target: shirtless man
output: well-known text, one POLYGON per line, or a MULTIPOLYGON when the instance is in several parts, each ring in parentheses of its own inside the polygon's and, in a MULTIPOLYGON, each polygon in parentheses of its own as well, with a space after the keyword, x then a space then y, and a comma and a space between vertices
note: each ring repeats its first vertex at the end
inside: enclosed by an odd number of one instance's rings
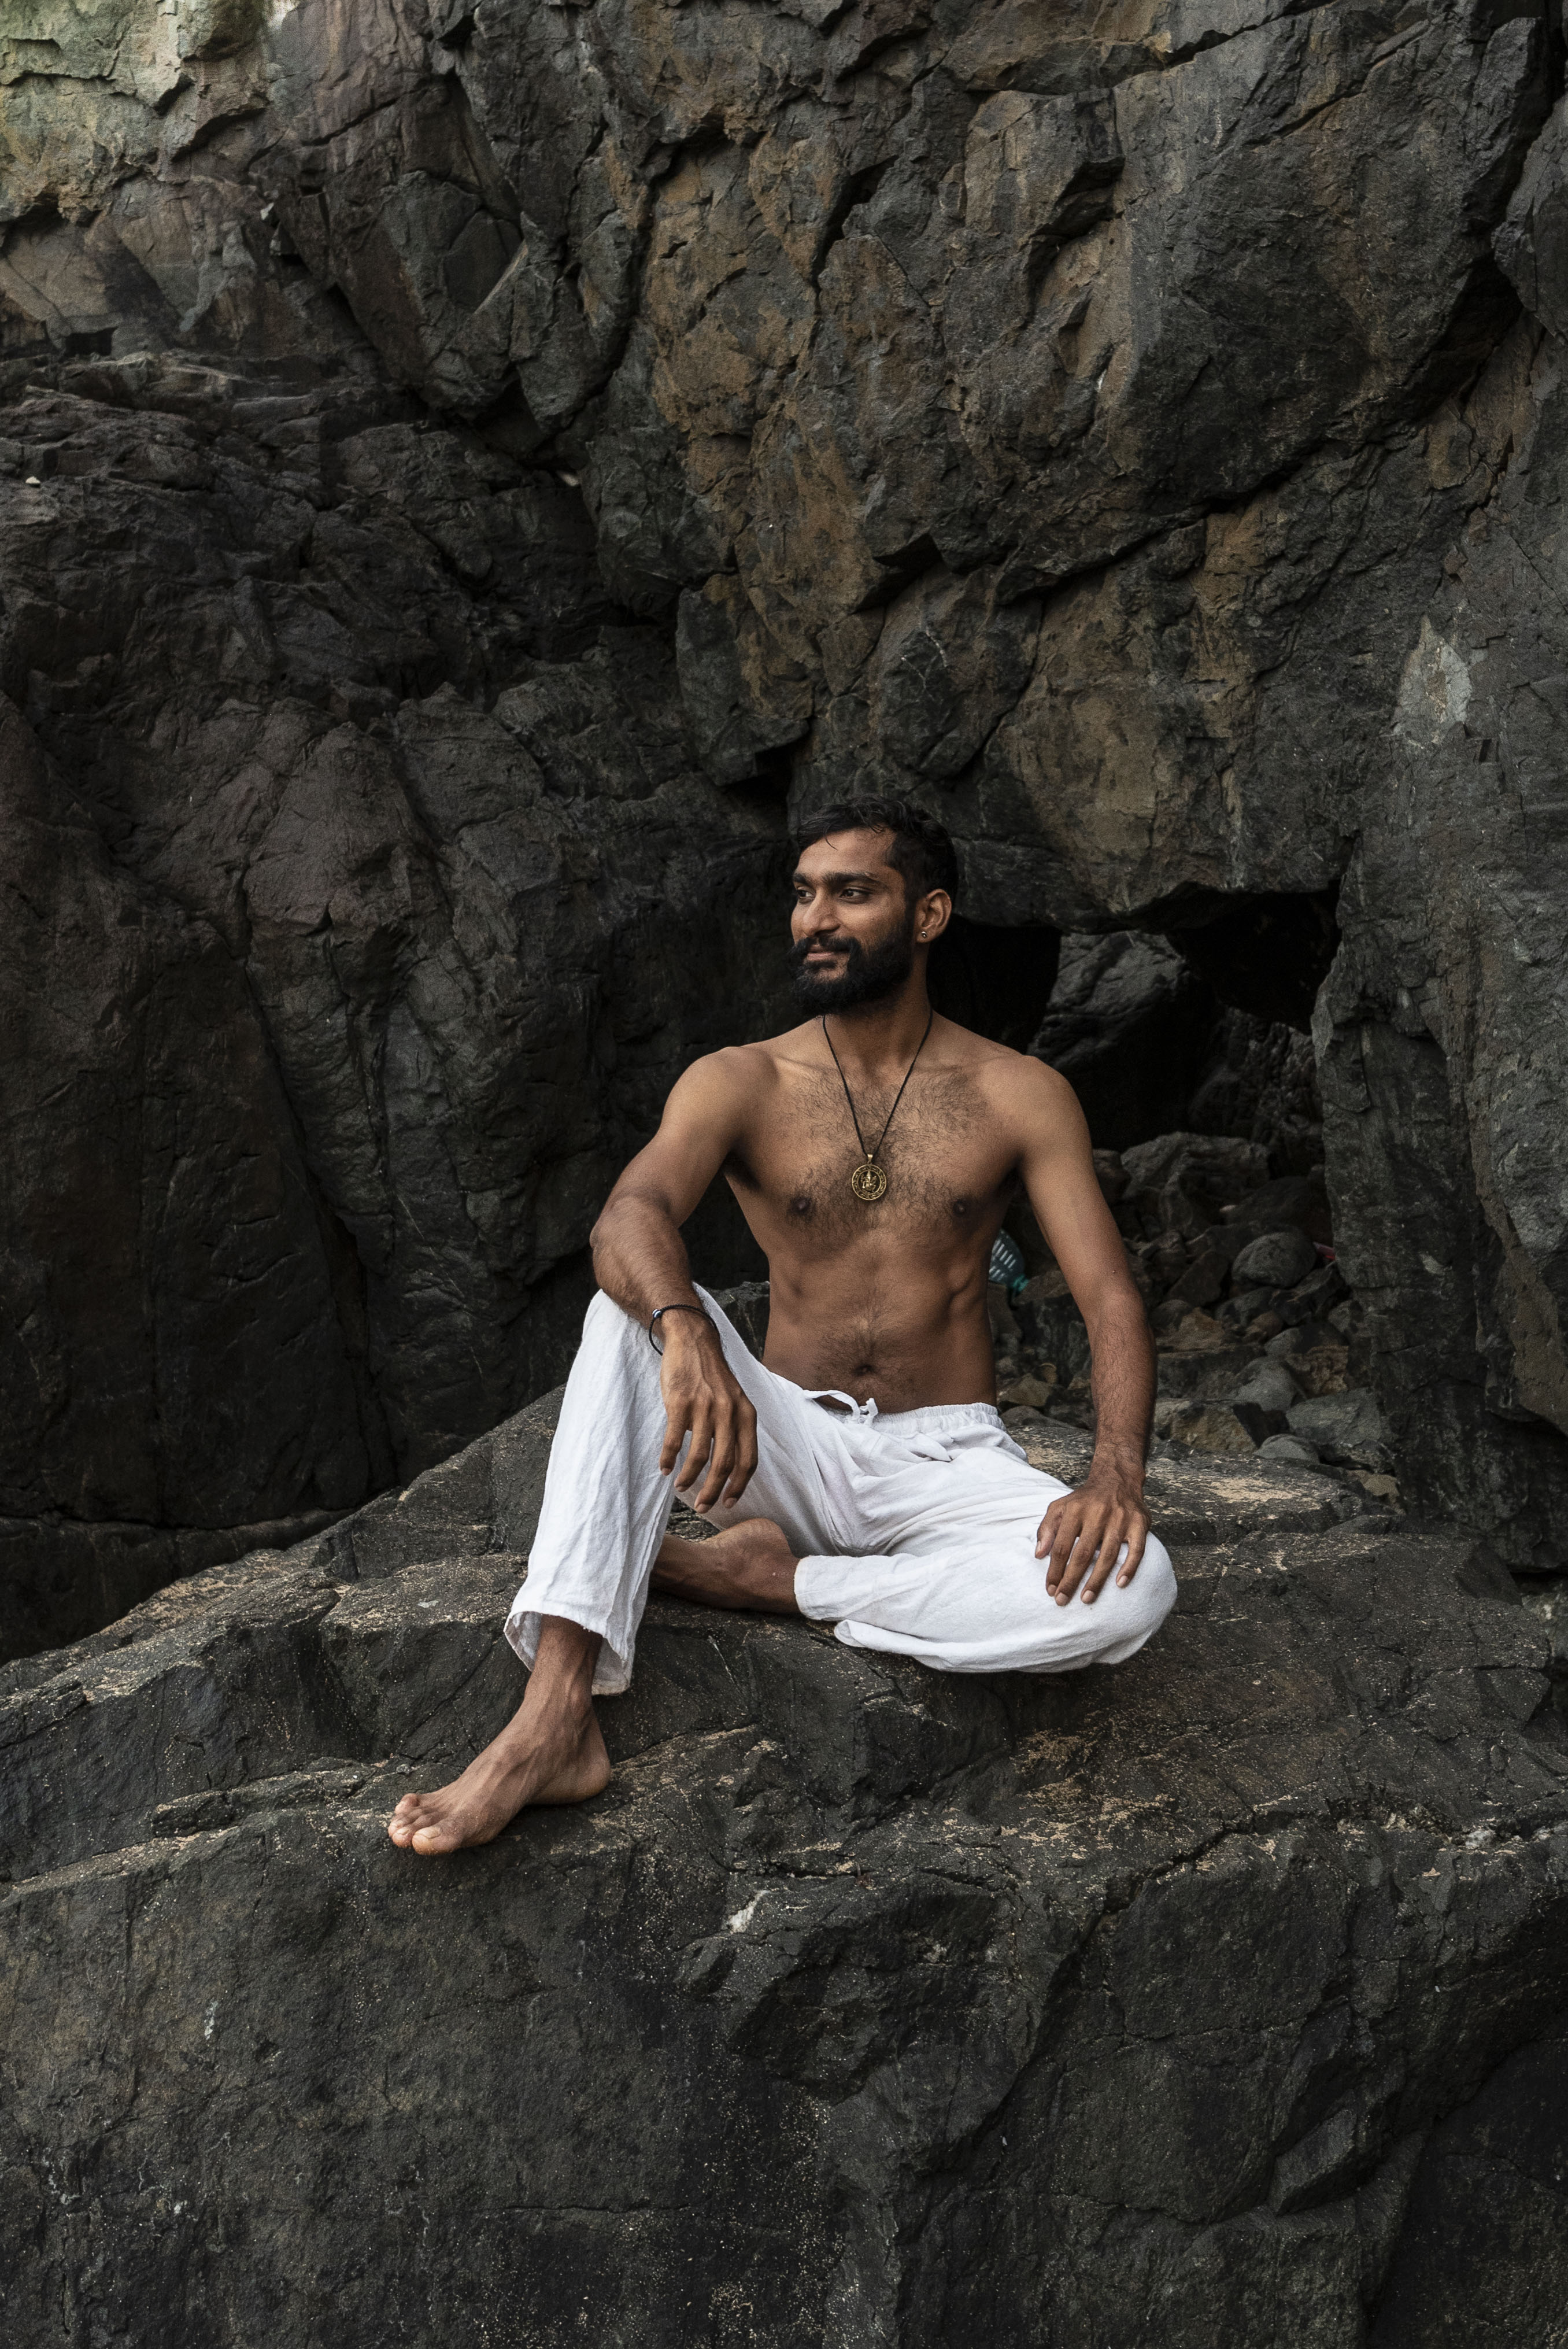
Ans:
POLYGON ((603 1788, 611 1771, 591 1699, 625 1690, 649 1581, 692 1602, 830 1620, 844 1643, 917 1657, 937 1670, 1051 1671, 1126 1658, 1157 1630, 1175 1599, 1169 1556, 1150 1535, 1141 1495, 1153 1391, 1153 1355, 1142 1307, 1094 1174, 1087 1127, 1068 1083, 1046 1066, 932 1014, 924 981, 930 948, 951 917, 956 863, 945 832, 903 802, 832 808, 798 832, 790 961, 806 1019, 788 1033, 699 1060, 673 1088, 658 1133, 621 1175, 591 1236, 598 1288, 564 1399, 529 1571, 506 1630, 531 1672, 519 1713, 452 1785, 403 1797, 388 1826, 394 1843, 427 1856, 490 1840, 525 1804, 579 1802, 603 1788), (997 1417, 985 1295, 989 1251, 1020 1182, 1088 1324, 1099 1432, 1088 1475, 1074 1492, 1030 1467, 997 1417), (712 1300, 693 1286, 679 1228, 721 1169, 768 1258, 771 1281, 766 1357, 759 1365, 712 1300), (723 1530, 696 1542, 665 1532, 676 1489, 723 1530))

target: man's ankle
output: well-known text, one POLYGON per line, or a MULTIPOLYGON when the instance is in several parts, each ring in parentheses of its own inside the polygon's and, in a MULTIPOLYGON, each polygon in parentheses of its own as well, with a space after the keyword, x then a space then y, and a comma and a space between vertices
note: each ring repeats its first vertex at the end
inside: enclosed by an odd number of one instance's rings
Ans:
POLYGON ((593 1718, 592 1685, 590 1680, 573 1678, 540 1690, 533 1704, 527 1708, 530 1724, 536 1733, 554 1731, 581 1732, 593 1718))

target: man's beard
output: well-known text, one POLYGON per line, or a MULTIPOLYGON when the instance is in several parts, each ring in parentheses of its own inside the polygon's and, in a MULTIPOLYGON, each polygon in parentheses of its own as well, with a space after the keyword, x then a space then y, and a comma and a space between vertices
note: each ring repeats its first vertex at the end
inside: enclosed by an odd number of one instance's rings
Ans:
POLYGON ((840 1012, 882 999, 897 991, 907 980, 913 968, 913 916, 868 949, 853 937, 834 942, 834 952, 843 955, 843 968, 838 977, 820 976, 806 968, 805 956, 820 946, 818 940, 801 940, 790 946, 788 957, 795 999, 812 1013, 840 1012))

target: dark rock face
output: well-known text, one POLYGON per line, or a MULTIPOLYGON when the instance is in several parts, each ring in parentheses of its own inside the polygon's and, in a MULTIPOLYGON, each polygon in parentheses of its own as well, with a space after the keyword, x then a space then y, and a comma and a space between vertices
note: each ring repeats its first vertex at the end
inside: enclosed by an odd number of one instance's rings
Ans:
MULTIPOLYGON (((537 1509, 553 1397, 441 1467, 298 1549, 198 1574, 77 1648, 11 1666, 5 1676, 3 2014, 11 2082, 1 2121, 7 2337, 26 2344, 157 2337, 173 2349, 253 2338, 562 2343, 1004 2343, 1257 2340, 1548 2343, 1561 2303, 1563 2017, 1568 2016, 1568 1744, 1550 1699, 1547 1637, 1501 1572, 1460 1540, 1416 1539, 1312 1473, 1157 1463, 1155 1513, 1176 1554, 1182 1598, 1160 1642, 1118 1673, 965 1682, 850 1654, 812 1627, 654 1603, 631 1695, 603 1708, 618 1775, 583 1810, 531 1814, 488 1850, 434 1864, 396 1854, 382 1824, 398 1790, 454 1768, 515 1702, 521 1676, 500 1631, 537 1509)), ((1070 1475, 1083 1437, 1025 1424, 1032 1456, 1070 1475)))
POLYGON ((1237 1021, 1195 1095, 1130 1130, 1240 1133, 1302 1174, 1317 1155, 1297 1035, 1314 1017, 1336 1238, 1372 1326, 1372 1374, 1410 1493, 1482 1528, 1519 1565, 1558 1563, 1568 1464, 1563 1289, 1561 895, 1554 877, 1558 350, 1567 315, 1557 33, 1544 7, 1442 5, 1418 26, 1379 10, 1138 6, 1109 21, 1017 0, 511 7, 307 0, 292 8, 38 1, 0 36, 8 167, 0 205, 0 685, 14 705, 5 779, 36 810, 22 989, 71 974, 77 1005, 28 1004, 14 1155, 17 1413, 0 1507, 175 1531, 337 1510, 464 1441, 560 1371, 594 1200, 691 1053, 776 1017, 769 950, 782 804, 880 783, 922 793, 959 836, 981 976, 1031 1033, 1058 933, 1161 932, 1237 1021), (82 1274, 84 1195, 106 1237, 103 1279, 82 1274))
MULTIPOLYGON (((469 435, 390 421, 340 381, 272 398, 235 373, 140 360, 77 371, 85 390, 21 399, 8 415, 39 488, 13 479, 5 520, 4 679, 34 719, 0 703, 0 779, 11 849, 5 942, 8 1256, 0 1500, 16 1567, 0 1633, 10 1653, 88 1630, 186 1566, 255 1547, 231 1529, 346 1506, 470 1436, 560 1371, 587 1289, 582 1251, 596 1205, 692 1052, 777 1020, 779 815, 721 795, 693 768, 667 646, 607 604, 577 496, 469 435), (264 442, 278 410, 307 434, 281 472, 264 442), (83 1572, 84 1523, 103 1571, 83 1572)), ((703 1261, 725 1269, 726 1226, 708 1218, 703 1261)))

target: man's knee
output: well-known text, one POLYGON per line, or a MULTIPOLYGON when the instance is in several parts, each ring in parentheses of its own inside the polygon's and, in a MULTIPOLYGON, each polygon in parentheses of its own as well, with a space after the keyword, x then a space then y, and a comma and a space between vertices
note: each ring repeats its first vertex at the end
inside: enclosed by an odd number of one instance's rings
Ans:
MULTIPOLYGON (((1121 1562, 1086 1606, 1081 1587, 1065 1607, 1056 1596, 1046 1600, 1037 1618, 1047 1637, 1088 1642, 1093 1652, 1082 1661, 1121 1661, 1140 1649, 1163 1623, 1176 1600, 1176 1581, 1169 1552, 1159 1539, 1150 1535, 1130 1583, 1117 1582, 1121 1562)), ((1037 1588, 1032 1595, 1037 1607, 1042 1594, 1037 1588)))

